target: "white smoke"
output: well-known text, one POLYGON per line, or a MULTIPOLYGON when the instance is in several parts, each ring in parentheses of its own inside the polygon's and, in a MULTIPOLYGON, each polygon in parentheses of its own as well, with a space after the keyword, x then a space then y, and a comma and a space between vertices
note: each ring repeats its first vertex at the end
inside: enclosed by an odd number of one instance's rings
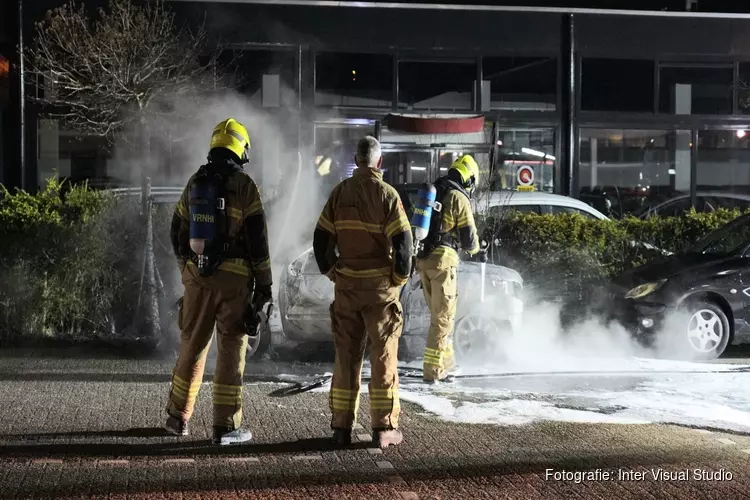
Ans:
MULTIPOLYGON (((282 108, 264 108, 260 103, 260 91, 254 96, 243 95, 231 90, 220 91, 197 102, 192 98, 180 96, 167 96, 164 100, 176 111, 190 109, 191 120, 171 120, 174 126, 171 130, 160 121, 158 126, 145 126, 142 131, 152 141, 149 150, 133 150, 130 144, 120 144, 116 151, 113 168, 113 176, 130 185, 139 186, 143 177, 151 177, 152 186, 184 187, 190 176, 206 163, 211 135, 216 124, 228 118, 234 118, 248 129, 251 141, 250 162, 244 166, 244 171, 258 184, 266 213, 275 295, 289 263, 311 245, 315 222, 329 193, 317 177, 312 158, 303 156, 298 143, 298 127, 305 114, 298 108, 295 92, 282 85, 281 94, 282 108)), ((182 294, 182 282, 176 266, 171 276, 162 276, 164 284, 178 297, 182 294)), ((165 242, 169 241, 169 234, 158 234, 158 238, 165 242)), ((312 144, 303 144, 302 148, 310 147, 310 152, 312 144)))
MULTIPOLYGON (((522 325, 513 334, 506 328, 500 337, 479 344, 472 351, 476 353, 459 360, 461 366, 466 370, 490 373, 511 372, 544 372, 609 370, 613 368, 638 370, 641 365, 640 360, 648 358, 671 360, 698 361, 701 359, 688 343, 687 331, 690 315, 684 312, 670 312, 665 319, 664 325, 653 334, 653 343, 647 347, 635 337, 632 331, 615 321, 609 321, 605 316, 593 313, 583 313, 569 324, 563 325, 561 318, 565 306, 537 299, 530 292, 523 297, 525 302, 522 325)), ((477 312, 489 318, 497 318, 496 308, 489 303, 477 312)))

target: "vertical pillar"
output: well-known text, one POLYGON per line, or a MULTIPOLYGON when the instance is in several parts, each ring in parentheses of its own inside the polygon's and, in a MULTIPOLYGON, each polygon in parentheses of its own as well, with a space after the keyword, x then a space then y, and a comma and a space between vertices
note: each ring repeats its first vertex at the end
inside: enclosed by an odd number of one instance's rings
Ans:
POLYGON ((392 80, 393 89, 392 100, 393 98, 392 107, 393 111, 398 111, 399 107, 399 61, 398 54, 394 54, 393 57, 392 80))
POLYGON ((578 183, 574 176, 578 169, 576 167, 578 159, 577 128, 577 91, 579 87, 577 71, 577 56, 575 34, 575 14, 564 14, 562 18, 561 32, 562 36, 561 51, 561 100, 561 135, 562 143, 560 163, 562 186, 561 193, 572 196, 578 196, 578 183))
POLYGON ((593 189, 598 183, 598 139, 595 137, 591 137, 590 142, 590 187, 593 189))
POLYGON ((18 20, 18 85, 19 127, 19 140, 18 147, 20 148, 19 153, 20 182, 19 184, 21 188, 26 188, 27 167, 26 160, 26 124, 25 81, 24 41, 23 4, 23 0, 17 0, 18 8, 17 12, 18 20))
MULTIPOLYGON (((678 130, 676 140, 675 163, 675 190, 682 192, 689 192, 691 185, 691 131, 687 130, 678 130)), ((691 114, 691 104, 692 100, 690 84, 675 84, 673 94, 674 102, 673 107, 675 114, 682 115, 687 115, 691 114)))

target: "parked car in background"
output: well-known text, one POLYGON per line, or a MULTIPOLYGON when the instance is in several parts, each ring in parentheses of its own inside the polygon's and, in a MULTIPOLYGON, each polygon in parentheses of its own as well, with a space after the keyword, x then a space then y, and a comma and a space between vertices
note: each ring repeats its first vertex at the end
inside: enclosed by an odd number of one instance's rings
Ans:
POLYGON ((668 344, 692 359, 712 359, 720 356, 730 344, 750 343, 750 215, 744 215, 713 231, 683 252, 651 262, 626 272, 615 279, 605 295, 603 308, 609 318, 617 320, 628 327, 639 338, 649 345, 659 335, 663 335, 668 344))
MULTIPOLYGON (((698 191, 696 197, 696 212, 712 212, 718 209, 722 208, 730 210, 734 209, 738 209, 743 212, 750 207, 750 195, 745 194, 721 192, 706 192, 698 191)), ((662 202, 649 205, 636 214, 639 218, 645 219, 655 215, 660 216, 679 216, 690 209, 692 205, 690 194, 683 194, 662 202)))
POLYGON ((492 217, 501 217, 512 210, 521 212, 541 214, 578 214, 586 217, 603 220, 609 218, 593 207, 581 201, 571 197, 543 192, 524 192, 507 190, 509 191, 494 191, 475 200, 474 207, 475 213, 486 215, 492 217))

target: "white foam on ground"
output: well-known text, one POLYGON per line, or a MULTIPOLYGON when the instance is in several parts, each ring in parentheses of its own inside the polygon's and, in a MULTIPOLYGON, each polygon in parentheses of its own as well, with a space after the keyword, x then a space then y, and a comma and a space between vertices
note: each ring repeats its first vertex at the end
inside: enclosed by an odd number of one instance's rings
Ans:
MULTIPOLYGON (((462 374, 497 374, 515 372, 544 372, 550 374, 467 381, 457 380, 454 384, 425 385, 417 378, 401 378, 400 399, 419 405, 427 412, 447 421, 477 424, 522 425, 540 421, 557 421, 589 423, 633 424, 664 423, 750 432, 750 390, 745 389, 750 383, 750 373, 725 373, 733 370, 750 368, 745 365, 682 362, 635 358, 631 359, 586 359, 585 363, 570 363, 563 371, 593 372, 590 376, 567 377, 548 366, 543 370, 525 363, 522 370, 513 369, 493 370, 487 367, 462 370, 462 374), (658 373, 668 371, 691 372, 713 371, 718 373, 658 373), (638 372, 634 375, 617 375, 617 371, 638 372)), ((326 392, 331 388, 328 383, 315 392, 326 392)), ((407 365, 416 369, 421 363, 415 362, 407 365)), ((363 383, 362 393, 367 394, 367 384, 363 383)), ((363 375, 368 376, 370 371, 366 366, 363 375)))

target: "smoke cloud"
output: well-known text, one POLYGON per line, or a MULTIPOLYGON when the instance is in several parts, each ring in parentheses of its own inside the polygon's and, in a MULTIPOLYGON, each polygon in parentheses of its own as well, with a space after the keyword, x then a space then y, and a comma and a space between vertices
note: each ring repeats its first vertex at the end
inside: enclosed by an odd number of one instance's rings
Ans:
MULTIPOLYGON (((701 361, 689 345, 686 331, 691 316, 683 312, 673 312, 667 316, 664 326, 654 336, 652 345, 646 346, 637 340, 629 330, 617 322, 610 322, 601 314, 585 313, 569 324, 563 324, 561 320, 564 306, 536 298, 533 293, 525 293, 522 327, 512 334, 506 330, 499 338, 478 345, 473 354, 459 360, 460 365, 472 371, 492 373, 521 371, 526 372, 590 371, 618 369, 638 370, 641 366, 637 358, 651 358, 667 360, 701 361)), ((477 312, 489 318, 499 319, 494 306, 488 304, 477 312)))
MULTIPOLYGON (((287 265, 311 245, 314 227, 328 194, 327 189, 318 177, 311 159, 301 156, 298 143, 298 128, 304 112, 299 110, 296 93, 287 86, 281 85, 281 108, 263 108, 260 101, 260 91, 253 96, 242 95, 232 90, 222 90, 204 98, 199 103, 189 96, 167 96, 161 100, 166 108, 175 110, 176 119, 170 121, 158 120, 144 124, 139 132, 150 139, 150 147, 145 150, 134 149, 130 143, 122 143, 115 149, 113 176, 130 185, 138 186, 144 177, 151 177, 152 186, 169 186, 183 188, 191 175, 206 162, 211 134, 216 124, 230 117, 235 118, 248 129, 251 141, 250 162, 244 166, 244 171, 258 184, 267 219, 275 296, 287 265), (180 120, 180 115, 188 115, 190 119, 180 120)), ((172 275, 162 277, 165 286, 178 297, 182 294, 182 284, 175 265, 172 275)), ((168 235, 154 235, 168 242, 168 235)))

